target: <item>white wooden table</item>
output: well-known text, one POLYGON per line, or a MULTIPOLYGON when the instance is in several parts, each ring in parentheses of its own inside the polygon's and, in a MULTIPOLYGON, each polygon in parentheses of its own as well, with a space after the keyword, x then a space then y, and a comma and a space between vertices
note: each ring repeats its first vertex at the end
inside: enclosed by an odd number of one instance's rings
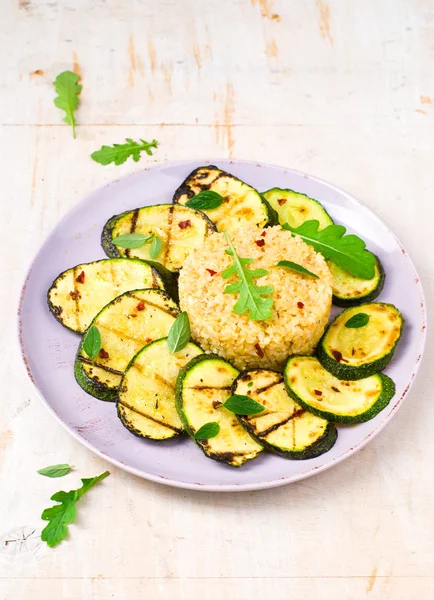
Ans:
POLYGON ((0 520, 0 600, 145 599, 316 600, 429 600, 434 597, 434 376, 429 362, 434 349, 431 337, 423 366, 407 402, 388 428, 354 457, 327 472, 294 485, 256 493, 219 495, 170 489, 134 477, 106 464, 69 436, 45 410, 27 381, 16 344, 16 305, 25 270, 41 242, 62 215, 91 190, 138 167, 131 163, 103 168, 88 157, 93 150, 128 137, 160 140, 160 149, 140 163, 212 156, 232 156, 281 164, 315 174, 350 191, 383 217, 406 245, 421 274, 431 309, 434 300, 433 169, 434 147, 434 1, 428 0, 151 0, 2 0, 0 4, 1 68, 0 75, 2 247, 1 297, 0 520), (54 491, 73 488, 81 477, 94 476, 109 467, 112 475, 83 499, 69 539, 53 550, 39 545, 36 537, 43 525, 39 516, 54 491), (82 74, 83 89, 75 142, 53 103, 53 78, 67 68, 82 74), (65 479, 51 480, 36 474, 37 468, 59 462, 73 463, 76 471, 65 479), (24 543, 3 541, 22 525, 26 533, 37 531, 24 543))

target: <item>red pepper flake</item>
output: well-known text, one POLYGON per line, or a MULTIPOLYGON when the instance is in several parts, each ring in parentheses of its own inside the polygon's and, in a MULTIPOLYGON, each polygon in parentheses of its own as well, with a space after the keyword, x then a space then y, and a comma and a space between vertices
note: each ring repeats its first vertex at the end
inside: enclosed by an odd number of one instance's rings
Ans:
POLYGON ((256 343, 255 345, 256 353, 258 356, 258 357, 262 359, 264 357, 264 353, 262 349, 259 344, 260 343, 256 343))
POLYGON ((343 356, 341 352, 336 350, 332 350, 331 352, 334 358, 339 362, 341 362, 343 357, 343 356))
POLYGON ((146 338, 145 341, 146 344, 148 344, 153 341, 151 338, 146 338))
POLYGON ((300 301, 296 303, 298 304, 297 305, 299 309, 302 309, 304 307, 304 303, 300 301))
POLYGON ((315 395, 320 396, 322 396, 322 391, 315 389, 314 390, 315 395))
POLYGON ((80 291, 76 290, 74 291, 69 292, 70 297, 75 300, 76 300, 81 297, 80 291))
POLYGON ((334 386, 331 386, 331 388, 334 392, 339 393, 340 393, 340 390, 334 386))
POLYGON ((85 280, 85 272, 83 271, 77 276, 76 281, 77 282, 83 284, 85 280))
POLYGON ((102 348, 101 348, 99 352, 99 356, 104 359, 108 359, 109 357, 109 353, 102 348))
POLYGON ((353 357, 355 354, 355 348, 353 347, 351 353, 353 357))
POLYGON ((255 242, 258 247, 261 247, 265 245, 265 240, 261 239, 260 240, 256 240, 255 242))
POLYGON ((265 237, 267 232, 264 230, 261 234, 262 237, 265 237))
POLYGON ((178 223, 178 226, 181 228, 179 229, 184 229, 190 227, 191 225, 191 221, 189 220, 185 220, 187 221, 182 221, 178 223))
POLYGON ((287 199, 278 199, 277 201, 279 205, 280 206, 284 205, 287 201, 287 199))
POLYGON ((219 401, 213 401, 212 405, 214 409, 217 409, 220 405, 221 407, 223 403, 219 401))
POLYGON ((206 271, 211 275, 209 276, 213 276, 217 274, 217 272, 211 269, 206 269, 206 271))
POLYGON ((145 303, 142 301, 141 301, 137 304, 136 308, 138 311, 142 311, 145 310, 145 303))

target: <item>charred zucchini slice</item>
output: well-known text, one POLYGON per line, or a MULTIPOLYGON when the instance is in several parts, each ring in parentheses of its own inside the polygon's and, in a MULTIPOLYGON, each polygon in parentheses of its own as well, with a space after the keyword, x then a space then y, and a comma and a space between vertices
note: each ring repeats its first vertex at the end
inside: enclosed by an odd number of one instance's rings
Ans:
POLYGON ((388 405, 395 392, 395 386, 392 380, 384 374, 376 374, 366 378, 355 381, 340 380, 326 370, 315 357, 295 356, 289 359, 285 367, 284 374, 286 388, 289 395, 304 408, 313 414, 336 423, 354 424, 364 422, 373 418, 388 405))
POLYGON ((197 194, 205 190, 211 190, 223 196, 224 202, 216 209, 203 211, 216 224, 218 231, 233 230, 248 226, 262 228, 268 225, 278 225, 277 215, 266 200, 254 188, 228 173, 215 166, 211 165, 197 168, 191 173, 176 191, 173 199, 173 203, 184 205, 197 194))
POLYGON ((60 323, 69 329, 78 333, 83 333, 97 313, 112 300, 127 291, 143 288, 165 289, 164 281, 156 269, 145 262, 140 260, 114 259, 105 259, 75 266, 65 271, 57 277, 48 291, 48 305, 51 312, 60 323))
POLYGON ((183 265, 190 252, 201 245, 206 237, 216 230, 214 225, 204 213, 187 207, 169 204, 149 206, 126 212, 111 218, 104 227, 101 240, 103 249, 109 257, 120 257, 137 258, 149 261, 153 260, 161 265, 171 272, 177 272, 183 265), (136 249, 127 249, 114 245, 113 238, 130 233, 138 233, 148 236, 155 235, 161 239, 162 247, 157 257, 151 258, 151 244, 147 243, 136 249))
POLYGON ((338 378, 346 380, 356 380, 365 378, 384 369, 392 358, 402 333, 404 319, 396 307, 390 304, 382 303, 369 303, 344 310, 329 325, 318 347, 318 358, 324 367, 338 378), (366 325, 354 328, 346 326, 350 319, 361 313, 366 315, 370 318, 366 325))
POLYGON ((342 269, 330 261, 326 261, 333 276, 333 304, 343 307, 357 306, 361 304, 375 300, 379 295, 384 287, 385 277, 385 272, 377 256, 376 258, 375 273, 374 279, 369 280, 361 279, 342 269))
POLYGON ((334 425, 323 418, 314 415, 304 409, 287 394, 282 374, 271 370, 253 369, 242 372, 233 383, 232 393, 249 396, 264 406, 265 410, 261 413, 249 416, 238 416, 239 421, 252 436, 262 445, 273 452, 290 459, 307 459, 316 457, 330 450, 336 441, 337 437, 337 431, 334 425))
POLYGON ((129 291, 116 298, 101 310, 91 322, 91 326, 97 326, 101 336, 101 349, 99 355, 92 361, 85 353, 83 347, 84 336, 77 353, 74 369, 76 379, 80 386, 88 393, 102 400, 115 401, 117 396, 117 391, 125 370, 130 361, 139 350, 146 344, 166 336, 179 313, 178 307, 164 291, 152 289, 129 291))
POLYGON ((272 188, 262 194, 276 212, 278 216, 280 224, 288 223, 292 227, 297 227, 309 220, 315 220, 319 221, 319 229, 323 229, 329 225, 333 224, 333 220, 321 204, 317 201, 304 194, 288 189, 272 188))
POLYGON ((192 359, 186 366, 182 368, 178 377, 176 387, 176 405, 181 420, 187 433, 199 446, 208 457, 235 467, 239 467, 247 461, 255 458, 262 450, 262 446, 255 441, 245 430, 241 425, 234 414, 218 404, 224 402, 231 394, 231 385, 239 373, 233 366, 216 355, 210 354, 203 354, 192 359), (219 423, 220 431, 217 436, 208 440, 195 440, 194 435, 204 424, 215 421, 219 423))
POLYGON ((199 347, 190 342, 181 350, 172 355, 167 344, 167 337, 150 343, 137 353, 126 368, 119 387, 117 402, 118 416, 125 427, 134 434, 140 437, 156 440, 162 440, 169 439, 182 433, 183 427, 177 412, 175 404, 175 385, 179 370, 193 358, 198 355, 203 353, 199 347))

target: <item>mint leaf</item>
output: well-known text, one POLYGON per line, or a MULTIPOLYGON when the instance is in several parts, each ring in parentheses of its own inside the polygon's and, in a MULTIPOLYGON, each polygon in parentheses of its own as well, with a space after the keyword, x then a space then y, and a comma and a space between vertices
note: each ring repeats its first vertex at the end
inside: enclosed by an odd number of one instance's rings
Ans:
POLYGON ((310 271, 297 263, 290 261, 284 260, 277 262, 277 266, 280 266, 288 268, 298 272, 305 275, 308 275, 314 278, 319 278, 316 274, 310 271))
POLYGON ((220 431, 220 426, 218 422, 208 422, 199 428, 199 429, 194 435, 194 440, 205 440, 210 439, 217 436, 220 431))
POLYGON ((167 342, 170 352, 173 354, 184 348, 188 343, 191 335, 189 318, 187 312, 182 312, 177 318, 171 327, 167 338, 167 342))
POLYGON ((324 258, 332 260, 338 266, 348 271, 356 277, 363 279, 372 279, 375 275, 375 271, 376 259, 374 255, 365 249, 366 245, 362 239, 353 234, 345 235, 346 231, 345 227, 341 225, 330 225, 323 229, 318 230, 319 224, 318 220, 310 220, 305 222, 297 228, 292 227, 287 224, 283 224, 282 227, 296 235, 300 236, 306 243, 322 254, 324 258))
POLYGON ((66 115, 63 120, 72 127, 73 138, 76 139, 76 133, 75 128, 76 122, 74 113, 77 108, 79 103, 79 99, 78 97, 82 90, 82 86, 78 84, 79 80, 79 75, 70 71, 64 71, 58 75, 53 83, 55 90, 58 95, 54 100, 55 106, 65 111, 66 115))
POLYGON ((154 139, 151 143, 140 138, 140 142, 136 142, 130 138, 126 138, 126 144, 113 144, 113 146, 102 146, 101 149, 96 151, 91 154, 92 159, 102 165, 107 165, 112 162, 116 165, 122 164, 131 156, 135 162, 139 161, 142 151, 145 151, 147 155, 152 155, 153 149, 158 147, 158 142, 154 139))
POLYGON ((238 276, 239 282, 228 285, 225 289, 223 293, 234 294, 239 293, 239 298, 233 308, 234 314, 243 314, 247 312, 249 319, 258 321, 272 318, 272 313, 273 299, 268 297, 264 298, 263 296, 272 294, 275 289, 271 286, 257 286, 253 280, 268 274, 268 270, 262 269, 251 270, 246 267, 253 262, 253 258, 242 258, 238 256, 236 251, 227 232, 224 233, 229 245, 229 249, 225 252, 234 258, 234 263, 222 273, 222 278, 227 279, 234 275, 238 276))
POLYGON ((58 464, 42 468, 36 472, 40 474, 51 478, 55 478, 64 476, 71 471, 71 466, 67 464, 58 464))
POLYGON ((99 330, 96 326, 91 326, 87 332, 84 339, 83 344, 83 350, 93 361, 98 354, 101 348, 101 336, 99 330))
POLYGON ((347 321, 346 320, 345 327, 348 328, 360 328, 366 326, 370 319, 369 315, 365 313, 358 313, 354 315, 347 321))
POLYGON ((243 395, 233 395, 228 398, 222 405, 228 410, 235 414, 244 416, 258 414, 264 411, 264 406, 259 403, 251 398, 247 396, 243 395))
POLYGON ((141 234, 137 233, 129 233, 131 234, 126 234, 113 238, 112 241, 114 245, 125 248, 132 249, 138 248, 149 242, 153 239, 154 235, 145 236, 141 234))
POLYGON ((150 251, 150 255, 152 259, 156 259, 158 256, 161 250, 162 246, 162 241, 158 236, 154 235, 153 237, 151 246, 150 251))
POLYGON ((217 193, 211 190, 204 190, 186 202, 186 206, 194 209, 201 210, 212 210, 218 208, 224 201, 224 197, 217 193))

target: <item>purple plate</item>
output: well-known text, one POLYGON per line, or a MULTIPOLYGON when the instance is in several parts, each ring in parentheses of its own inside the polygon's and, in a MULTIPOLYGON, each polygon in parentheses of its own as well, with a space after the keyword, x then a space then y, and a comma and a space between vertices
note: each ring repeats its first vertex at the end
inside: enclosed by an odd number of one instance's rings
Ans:
POLYGON ((217 159, 162 164, 133 174, 113 182, 91 194, 66 215, 49 236, 36 256, 23 286, 19 311, 19 337, 26 369, 43 403, 71 434, 94 452, 121 468, 152 481, 183 488, 213 491, 244 491, 279 486, 302 479, 329 468, 352 455, 370 441, 392 418, 408 393, 417 372, 424 349, 426 335, 425 298, 418 274, 406 251, 388 227, 374 214, 349 194, 324 181, 286 168, 244 161, 217 159), (206 458, 197 446, 188 439, 154 442, 137 438, 125 429, 117 417, 115 404, 102 402, 86 394, 75 381, 72 367, 80 337, 61 326, 49 313, 45 294, 58 273, 77 264, 105 258, 100 243, 101 230, 108 218, 123 211, 146 205, 171 202, 174 191, 193 169, 205 164, 215 164, 262 191, 272 187, 291 188, 319 200, 337 223, 345 225, 348 231, 359 235, 366 241, 368 248, 380 257, 387 273, 386 284, 380 299, 397 305, 406 320, 403 338, 386 373, 396 382, 396 394, 389 406, 371 421, 350 427, 339 427, 339 438, 331 451, 313 460, 293 461, 266 453, 237 470, 206 458))

